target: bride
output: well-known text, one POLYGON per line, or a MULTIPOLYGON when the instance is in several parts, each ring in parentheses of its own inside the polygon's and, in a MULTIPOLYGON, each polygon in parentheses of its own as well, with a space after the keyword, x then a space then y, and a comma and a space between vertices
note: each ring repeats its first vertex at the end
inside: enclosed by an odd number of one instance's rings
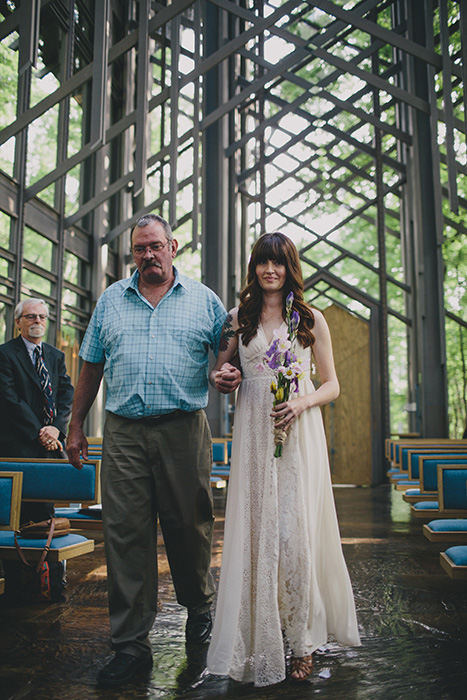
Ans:
POLYGON ((292 241, 282 233, 262 234, 252 249, 246 284, 241 294, 238 308, 231 310, 225 322, 217 361, 209 380, 220 392, 227 393, 225 381, 233 369, 231 362, 238 350, 243 377, 236 406, 222 564, 215 620, 207 661, 208 672, 263 686, 282 681, 286 676, 286 649, 291 651, 290 677, 297 681, 305 680, 312 671, 314 651, 332 639, 344 645, 360 645, 352 588, 342 551, 332 491, 326 443, 320 406, 335 399, 339 393, 329 330, 321 312, 308 306, 303 299, 303 281, 298 253, 292 241), (274 336, 286 337, 286 297, 293 298, 292 311, 299 314, 298 334, 291 348, 307 371, 298 381, 298 391, 274 406, 271 385, 276 373, 263 360, 274 336), (316 390, 309 376, 312 358, 318 370, 321 384, 316 390), (277 434, 282 428, 285 439, 280 457, 274 457, 277 434))

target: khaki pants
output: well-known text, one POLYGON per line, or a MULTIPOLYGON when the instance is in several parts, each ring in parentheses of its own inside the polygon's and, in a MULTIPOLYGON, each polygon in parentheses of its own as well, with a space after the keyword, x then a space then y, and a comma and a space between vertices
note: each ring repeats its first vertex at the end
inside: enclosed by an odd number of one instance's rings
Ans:
POLYGON ((193 612, 204 612, 210 608, 214 594, 214 586, 210 570, 213 517, 213 509, 210 476, 212 461, 212 447, 210 429, 203 410, 192 412, 179 412, 175 417, 159 422, 155 419, 132 420, 108 413, 104 430, 102 472, 103 528, 108 571, 108 591, 112 648, 139 656, 147 655, 151 647, 147 638, 156 616, 158 579, 157 564, 157 516, 160 523, 178 602, 193 612))

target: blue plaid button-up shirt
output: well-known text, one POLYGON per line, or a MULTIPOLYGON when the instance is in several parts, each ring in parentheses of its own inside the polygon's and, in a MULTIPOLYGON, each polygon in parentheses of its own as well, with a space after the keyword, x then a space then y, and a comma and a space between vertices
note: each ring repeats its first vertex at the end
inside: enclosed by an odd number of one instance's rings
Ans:
POLYGON ((208 356, 210 347, 216 355, 226 311, 218 296, 209 288, 182 275, 175 268, 175 282, 155 308, 138 292, 138 271, 129 279, 121 280, 109 286, 99 298, 80 349, 80 356, 86 361, 93 363, 104 363, 104 376, 107 386, 106 410, 133 419, 170 412, 177 409, 193 411, 206 406, 208 398, 208 356))

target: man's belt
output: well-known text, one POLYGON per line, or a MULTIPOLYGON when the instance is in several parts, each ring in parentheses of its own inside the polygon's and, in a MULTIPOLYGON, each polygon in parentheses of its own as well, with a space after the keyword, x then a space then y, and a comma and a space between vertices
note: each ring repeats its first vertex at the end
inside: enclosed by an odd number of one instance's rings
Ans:
POLYGON ((135 420, 139 422, 154 424, 159 424, 170 421, 183 413, 183 411, 179 409, 168 413, 143 417, 135 420))

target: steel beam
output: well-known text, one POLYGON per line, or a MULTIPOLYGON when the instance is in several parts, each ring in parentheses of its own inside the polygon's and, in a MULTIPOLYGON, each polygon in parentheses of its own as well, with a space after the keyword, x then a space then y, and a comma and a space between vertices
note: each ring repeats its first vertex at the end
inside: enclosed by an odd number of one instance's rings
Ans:
MULTIPOLYGON (((448 403, 447 390, 445 343, 443 282, 442 233, 437 226, 440 216, 441 199, 436 192, 439 181, 434 154, 437 148, 437 134, 433 132, 434 124, 431 116, 417 110, 414 115, 414 162, 413 173, 416 178, 415 205, 415 245, 417 284, 419 291, 417 310, 419 335, 420 371, 419 380, 423 437, 447 437, 449 433, 447 410, 448 403)), ((427 46, 431 29, 427 21, 429 2, 413 3, 411 27, 414 41, 427 46)), ((415 94, 420 95, 422 100, 430 101, 430 90, 432 85, 426 64, 419 59, 414 59, 412 87, 415 94)))

